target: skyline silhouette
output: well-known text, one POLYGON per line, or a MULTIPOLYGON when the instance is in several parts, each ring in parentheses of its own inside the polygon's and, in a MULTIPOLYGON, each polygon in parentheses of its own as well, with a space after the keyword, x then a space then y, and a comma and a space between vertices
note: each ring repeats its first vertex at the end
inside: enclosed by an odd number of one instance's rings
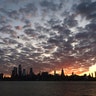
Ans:
POLYGON ((93 77, 93 73, 89 74, 90 75, 85 74, 81 76, 80 76, 76 74, 75 75, 73 71, 72 73, 69 77, 68 75, 64 73, 64 69, 61 70, 61 74, 57 74, 56 71, 57 70, 54 70, 54 74, 50 74, 47 72, 40 72, 37 74, 34 73, 32 68, 31 67, 28 74, 26 71, 26 69, 23 69, 21 65, 18 65, 18 67, 13 67, 12 74, 11 72, 11 77, 4 77, 2 72, 0 75, 0 80, 3 81, 96 81, 96 71, 95 73, 94 71, 95 77, 93 77))

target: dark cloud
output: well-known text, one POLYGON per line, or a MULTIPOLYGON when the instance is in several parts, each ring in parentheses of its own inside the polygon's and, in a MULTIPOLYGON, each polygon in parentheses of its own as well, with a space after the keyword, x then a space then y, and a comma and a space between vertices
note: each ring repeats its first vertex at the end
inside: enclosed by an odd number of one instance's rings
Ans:
POLYGON ((41 35, 37 37, 40 39, 43 39, 47 37, 45 35, 41 35))
MULTIPOLYGON (((40 33, 38 32, 42 33, 40 32, 49 33, 50 33, 50 28, 45 27, 39 24, 40 23, 35 23, 35 28, 36 32, 40 33)), ((44 34, 43 33, 43 35, 44 35, 44 34)))
POLYGON ((19 18, 19 12, 17 10, 14 10, 7 12, 7 15, 10 17, 8 18, 12 18, 18 20, 19 18))
POLYGON ((0 49, 0 55, 4 55, 4 50, 0 49))
POLYGON ((18 36, 21 37, 19 38, 25 41, 30 41, 30 40, 27 36, 23 35, 18 36))
POLYGON ((21 43, 17 43, 16 49, 24 47, 23 46, 23 44, 21 43))
POLYGON ((53 1, 43 0, 40 2, 40 4, 41 6, 53 11, 57 11, 62 8, 62 4, 61 3, 57 4, 53 1))
POLYGON ((8 26, 4 26, 0 28, 0 32, 11 34, 9 33, 12 32, 11 28, 13 27, 10 25, 6 25, 8 26))
POLYGON ((95 11, 96 7, 96 2, 91 2, 91 0, 88 1, 84 2, 82 2, 82 3, 78 5, 77 10, 78 13, 84 16, 86 16, 87 19, 91 19, 96 17, 96 9, 95 11))
POLYGON ((1 33, 4 35, 4 33, 6 37, 7 35, 7 34, 12 38, 17 38, 17 32, 13 30, 11 25, 9 25, 1 27, 0 32, 1 33))
POLYGON ((25 29, 24 31, 26 35, 27 35, 31 37, 36 37, 34 36, 38 35, 34 29, 25 29))
POLYGON ((18 4, 19 2, 19 0, 7 0, 7 2, 18 4))
POLYGON ((36 16, 38 9, 34 3, 29 3, 25 5, 24 8, 20 8, 19 11, 20 14, 22 14, 23 19, 24 17, 23 16, 28 17, 26 18, 31 17, 29 18, 36 16))
POLYGON ((77 39, 81 38, 79 39, 87 39, 89 35, 87 32, 84 32, 76 34, 75 38, 77 39))
POLYGON ((26 19, 25 22, 25 26, 24 24, 23 28, 27 28, 32 26, 31 22, 29 22, 31 21, 26 19))
POLYGON ((74 27, 78 26, 78 24, 77 20, 74 19, 74 16, 70 16, 64 19, 64 24, 68 25, 70 27, 74 27))
POLYGON ((64 37, 65 35, 65 37, 69 36, 69 35, 71 32, 69 28, 64 24, 63 26, 59 25, 52 26, 52 29, 56 31, 57 29, 58 33, 58 34, 62 35, 64 37))
POLYGON ((95 32, 96 30, 96 24, 95 23, 91 23, 87 25, 86 24, 86 29, 92 32, 92 31, 95 32))
POLYGON ((36 12, 37 10, 37 8, 34 3, 28 3, 30 4, 26 5, 26 12, 31 11, 35 12, 34 11, 36 12))
POLYGON ((5 44, 10 44, 8 45, 13 44, 17 44, 17 41, 10 38, 4 38, 3 41, 5 44))
POLYGON ((0 14, 0 24, 3 25, 7 25, 5 24, 9 23, 9 21, 6 17, 6 16, 0 14))
POLYGON ((52 18, 48 21, 49 25, 53 26, 54 25, 60 24, 61 20, 56 17, 57 18, 54 17, 52 18))
POLYGON ((56 39, 58 38, 50 38, 48 41, 48 42, 53 43, 57 45, 59 42, 60 41, 56 39))

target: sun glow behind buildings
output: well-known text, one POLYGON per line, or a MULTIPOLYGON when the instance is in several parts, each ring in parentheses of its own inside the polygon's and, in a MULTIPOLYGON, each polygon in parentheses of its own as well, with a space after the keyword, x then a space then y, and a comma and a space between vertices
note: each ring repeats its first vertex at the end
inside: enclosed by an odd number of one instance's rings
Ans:
MULTIPOLYGON (((89 73, 92 77, 92 73, 94 78, 95 76, 96 68, 96 64, 93 65, 89 67, 89 71, 84 69, 85 68, 77 68, 77 69, 73 67, 69 67, 58 69, 54 69, 54 70, 49 72, 49 74, 55 75, 53 74, 55 73, 59 75, 61 75, 62 69, 63 69, 65 76, 69 76, 73 74, 81 76, 83 76, 85 73, 88 77, 89 73)), ((11 74, 4 74, 3 78, 4 77, 10 78, 11 76, 11 74)))
POLYGON ((3 77, 6 78, 11 78, 11 75, 9 74, 4 74, 3 77))
POLYGON ((73 74, 73 73, 77 75, 83 75, 84 75, 85 69, 83 68, 78 68, 70 67, 66 67, 66 68, 59 69, 51 71, 50 74, 54 74, 55 71, 57 75, 58 73, 60 76, 62 69, 63 69, 64 73, 64 74, 69 76, 73 74), (82 74, 82 73, 83 73, 84 74, 82 74))
POLYGON ((96 71, 96 64, 95 64, 90 67, 89 68, 89 73, 93 73, 93 77, 94 75, 94 74, 96 71))

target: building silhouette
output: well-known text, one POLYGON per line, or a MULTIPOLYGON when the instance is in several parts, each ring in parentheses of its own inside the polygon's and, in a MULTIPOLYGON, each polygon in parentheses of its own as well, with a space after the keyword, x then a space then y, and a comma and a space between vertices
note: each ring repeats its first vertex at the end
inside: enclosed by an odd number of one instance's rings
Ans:
POLYGON ((26 69, 23 69, 22 76, 26 76, 26 69))
POLYGON ((3 80, 3 73, 0 73, 0 80, 3 80))
POLYGON ((6 80, 13 81, 96 81, 96 71, 95 73, 94 71, 95 77, 93 77, 93 73, 89 74, 88 76, 85 74, 81 76, 74 74, 74 72, 71 72, 73 73, 69 76, 65 75, 64 70, 62 67, 61 74, 60 75, 56 73, 56 70, 54 70, 54 74, 53 75, 48 73, 49 72, 42 72, 40 71, 37 75, 34 73, 32 68, 29 69, 29 73, 26 73, 26 69, 22 69, 22 66, 20 65, 17 66, 19 67, 13 67, 12 73, 11 74, 11 78, 7 78, 3 77, 3 73, 0 74, 0 80, 3 80, 8 81, 6 80))
POLYGON ((30 71, 29 75, 32 76, 34 75, 33 69, 31 68, 30 67, 30 71))
POLYGON ((17 77, 17 67, 14 67, 12 71, 12 75, 10 76, 14 77, 17 77))
POLYGON ((18 76, 21 77, 22 75, 22 68, 20 64, 18 67, 18 76))
POLYGON ((64 71, 62 68, 61 73, 61 77, 64 77, 65 76, 64 71))

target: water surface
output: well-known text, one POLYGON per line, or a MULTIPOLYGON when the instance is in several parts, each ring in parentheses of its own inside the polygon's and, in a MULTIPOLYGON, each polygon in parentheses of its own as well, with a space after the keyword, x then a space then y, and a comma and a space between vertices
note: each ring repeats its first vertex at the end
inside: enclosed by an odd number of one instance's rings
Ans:
POLYGON ((0 82, 0 96, 96 96, 96 82, 72 82, 68 81, 70 82, 59 82, 61 81, 57 82, 51 81, 52 82, 42 81, 29 81, 31 82, 27 81, 29 82, 20 81, 22 82, 18 81, 20 82, 16 81, 11 81, 9 82, 0 82))

